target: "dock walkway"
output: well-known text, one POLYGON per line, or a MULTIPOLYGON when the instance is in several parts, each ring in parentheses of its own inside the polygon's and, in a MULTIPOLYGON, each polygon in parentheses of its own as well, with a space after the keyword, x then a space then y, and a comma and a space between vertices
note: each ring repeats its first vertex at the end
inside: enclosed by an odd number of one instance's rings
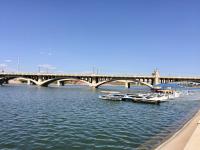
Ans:
POLYGON ((199 122, 198 121, 197 126, 191 137, 185 147, 184 150, 199 150, 200 148, 200 119, 199 122))
POLYGON ((168 140, 155 149, 156 150, 200 150, 200 111, 198 111, 194 117, 187 123, 176 133, 168 140))

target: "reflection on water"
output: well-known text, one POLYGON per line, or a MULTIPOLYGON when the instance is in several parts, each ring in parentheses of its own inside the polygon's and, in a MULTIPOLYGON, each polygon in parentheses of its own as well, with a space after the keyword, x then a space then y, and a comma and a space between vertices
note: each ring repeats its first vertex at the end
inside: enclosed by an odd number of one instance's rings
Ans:
POLYGON ((105 101, 98 99, 101 90, 107 90, 105 89, 116 90, 126 92, 133 92, 147 89, 142 87, 138 88, 133 88, 126 90, 122 87, 105 87, 102 89, 93 90, 84 86, 67 86, 58 88, 53 87, 45 88, 40 88, 32 86, 4 86, 0 88, 0 149, 45 149, 74 150, 93 149, 101 150, 110 149, 114 150, 131 149, 151 149, 158 144, 172 133, 181 127, 200 107, 200 95, 198 91, 193 95, 180 98, 176 100, 164 103, 160 105, 153 105, 139 104, 128 102, 121 102, 105 101))

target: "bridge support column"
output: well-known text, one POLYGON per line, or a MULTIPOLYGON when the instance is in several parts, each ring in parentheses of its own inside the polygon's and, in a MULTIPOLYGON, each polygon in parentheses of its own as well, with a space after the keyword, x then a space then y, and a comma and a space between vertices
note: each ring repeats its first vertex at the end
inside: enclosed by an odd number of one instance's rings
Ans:
POLYGON ((153 82, 153 86, 154 85, 160 84, 159 78, 155 77, 157 78, 154 78, 153 82))
POLYGON ((43 79, 43 78, 39 76, 38 78, 38 82, 39 84, 42 83, 43 79))
POLYGON ((44 78, 40 76, 39 76, 37 81, 37 85, 40 86, 48 87, 47 86, 49 85, 45 84, 42 84, 44 80, 44 78))
POLYGON ((4 80, 4 84, 9 84, 9 81, 8 80, 4 80))
POLYGON ((135 82, 136 86, 140 86, 140 79, 135 82))
POLYGON ((31 85, 31 80, 27 80, 27 85, 31 85))
POLYGON ((168 83, 168 79, 165 79, 165 83, 168 83))
POLYGON ((92 80, 91 87, 95 88, 99 88, 96 86, 98 82, 98 78, 97 77, 93 77, 92 80))
POLYGON ((166 83, 166 79, 164 79, 164 83, 166 83))
POLYGON ((64 86, 64 81, 57 81, 57 86, 64 86))
POLYGON ((130 88, 130 82, 125 82, 125 88, 130 88))
POLYGON ((153 81, 153 85, 156 85, 160 83, 160 74, 158 70, 155 70, 152 74, 154 77, 153 81))
POLYGON ((3 85, 4 81, 4 79, 2 77, 0 80, 0 85, 3 85))

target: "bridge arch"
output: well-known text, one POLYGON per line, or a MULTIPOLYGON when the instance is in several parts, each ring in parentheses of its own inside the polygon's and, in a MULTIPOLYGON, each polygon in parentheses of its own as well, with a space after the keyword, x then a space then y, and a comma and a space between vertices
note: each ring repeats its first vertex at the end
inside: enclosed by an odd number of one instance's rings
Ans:
POLYGON ((56 80, 60 82, 67 81, 80 81, 84 83, 89 86, 92 86, 91 83, 88 82, 88 81, 80 79, 72 78, 64 78, 66 79, 56 80))
POLYGON ((24 80, 28 82, 29 81, 36 85, 38 84, 37 81, 34 80, 30 78, 17 76, 9 76, 11 77, 6 77, 0 78, 0 81, 6 82, 4 81, 8 82, 9 80, 18 79, 24 80))
POLYGON ((116 81, 120 81, 127 82, 132 83, 130 82, 135 83, 139 83, 146 86, 150 88, 154 88, 153 87, 151 84, 137 80, 124 80, 114 79, 110 79, 112 80, 103 81, 99 83, 98 82, 95 86, 95 88, 99 88, 98 87, 107 83, 108 83, 116 81))
POLYGON ((66 81, 80 81, 87 84, 87 85, 91 86, 91 82, 90 84, 88 81, 81 79, 76 78, 72 78, 66 77, 68 78, 65 77, 61 78, 63 77, 59 78, 55 78, 46 80, 42 82, 38 83, 38 85, 43 86, 47 86, 52 83, 56 81, 61 81, 59 82, 66 81))

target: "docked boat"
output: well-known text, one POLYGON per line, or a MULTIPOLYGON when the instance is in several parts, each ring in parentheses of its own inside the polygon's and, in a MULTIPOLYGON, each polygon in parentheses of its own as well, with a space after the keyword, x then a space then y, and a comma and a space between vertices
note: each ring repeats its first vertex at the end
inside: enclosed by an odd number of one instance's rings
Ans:
POLYGON ((151 96, 147 95, 146 96, 141 94, 137 95, 125 95, 122 99, 122 100, 127 101, 127 100, 131 101, 135 103, 142 103, 155 104, 159 104, 160 102, 160 100, 156 99, 155 96, 151 96))
POLYGON ((142 94, 144 93, 130 94, 122 94, 118 93, 120 94, 115 93, 106 95, 100 95, 99 98, 104 100, 121 101, 128 101, 136 103, 145 103, 158 104, 162 102, 165 102, 171 99, 174 99, 180 96, 181 93, 176 91, 171 92, 167 91, 168 92, 164 91, 166 92, 152 93, 148 93, 142 94))
POLYGON ((176 98, 180 97, 181 93, 179 92, 174 92, 173 94, 174 98, 176 98))
POLYGON ((100 95, 99 98, 105 100, 110 100, 117 101, 121 101, 124 96, 123 94, 109 94, 107 95, 100 95))
POLYGON ((172 92, 174 93, 168 94, 167 95, 168 99, 173 99, 177 98, 181 96, 181 93, 176 91, 172 92))
POLYGON ((132 100, 138 97, 138 95, 132 94, 125 94, 123 98, 121 99, 124 101, 134 101, 132 100))
POLYGON ((140 103, 153 104, 158 104, 162 101, 156 99, 145 97, 141 98, 143 97, 138 98, 140 97, 136 98, 138 99, 133 99, 133 102, 136 103, 140 103))
POLYGON ((169 94, 167 95, 169 100, 171 100, 175 98, 173 94, 169 94))

